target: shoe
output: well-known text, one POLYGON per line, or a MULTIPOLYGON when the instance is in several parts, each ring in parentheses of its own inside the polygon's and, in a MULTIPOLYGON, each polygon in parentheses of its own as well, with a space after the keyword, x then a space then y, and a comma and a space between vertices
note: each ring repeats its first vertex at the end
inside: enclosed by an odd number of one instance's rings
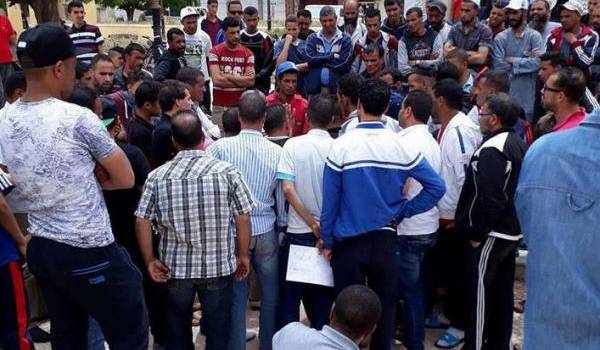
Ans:
POLYGON ((33 343, 46 343, 50 342, 51 338, 51 337, 50 333, 49 333, 37 326, 30 329, 29 330, 29 334, 33 343))
POLYGON ((435 329, 444 329, 449 327, 449 321, 444 314, 440 313, 436 314, 434 314, 427 317, 425 321, 425 326, 426 328, 435 329))
POLYGON ((257 334, 257 332, 249 329, 246 329, 246 340, 247 342, 252 340, 252 339, 256 338, 257 334))
POLYGON ((450 327, 439 337, 435 344, 436 347, 443 349, 452 349, 464 342, 464 331, 458 329, 453 327, 450 327))

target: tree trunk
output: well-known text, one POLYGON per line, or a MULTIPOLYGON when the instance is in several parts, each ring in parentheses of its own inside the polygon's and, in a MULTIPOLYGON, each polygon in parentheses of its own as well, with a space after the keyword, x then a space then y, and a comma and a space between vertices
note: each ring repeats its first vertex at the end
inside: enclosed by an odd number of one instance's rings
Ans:
POLYGON ((133 19, 135 8, 134 6, 127 6, 127 5, 122 7, 127 13, 128 22, 129 21, 133 21, 133 19))
POLYGON ((61 22, 61 18, 59 14, 59 7, 58 0, 20 0, 19 2, 21 6, 31 6, 35 13, 36 20, 38 24, 44 23, 51 22, 59 24, 61 22))

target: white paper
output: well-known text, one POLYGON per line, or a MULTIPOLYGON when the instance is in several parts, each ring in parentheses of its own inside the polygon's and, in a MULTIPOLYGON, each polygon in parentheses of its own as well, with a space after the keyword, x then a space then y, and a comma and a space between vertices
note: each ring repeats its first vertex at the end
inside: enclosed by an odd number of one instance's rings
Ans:
POLYGON ((286 281, 307 283, 333 287, 333 273, 328 260, 318 253, 318 249, 314 247, 301 246, 297 245, 290 245, 288 263, 286 275, 286 281))

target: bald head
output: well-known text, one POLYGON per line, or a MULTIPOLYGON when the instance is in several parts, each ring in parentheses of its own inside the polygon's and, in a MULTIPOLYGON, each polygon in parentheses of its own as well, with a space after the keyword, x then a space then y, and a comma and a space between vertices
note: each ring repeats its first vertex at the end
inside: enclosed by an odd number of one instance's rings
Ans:
POLYGON ((204 136, 201 122, 197 115, 192 110, 186 110, 176 113, 171 119, 171 128, 173 140, 181 150, 196 149, 202 145, 204 140, 204 136))
POLYGON ((358 1, 354 0, 346 0, 343 5, 343 8, 345 12, 348 8, 348 10, 352 10, 352 9, 357 11, 358 9, 358 1))
POLYGON ((266 104, 264 94, 256 90, 250 90, 243 93, 239 101, 239 116, 242 121, 250 124, 254 124, 264 119, 266 111, 266 104))
POLYGON ((348 0, 344 2, 343 9, 344 24, 349 25, 351 25, 355 27, 357 25, 358 17, 358 8, 359 6, 357 1, 353 0, 348 0))

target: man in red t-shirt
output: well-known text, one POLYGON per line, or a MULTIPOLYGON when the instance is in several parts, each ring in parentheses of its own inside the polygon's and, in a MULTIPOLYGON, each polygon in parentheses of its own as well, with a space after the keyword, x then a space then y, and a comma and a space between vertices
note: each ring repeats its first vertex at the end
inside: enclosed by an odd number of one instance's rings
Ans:
POLYGON ((308 101, 301 96, 297 91, 297 84, 298 70, 295 64, 289 61, 285 61, 278 66, 276 70, 276 75, 278 90, 273 92, 266 97, 267 106, 282 104, 289 105, 294 115, 294 122, 291 126, 292 136, 299 136, 307 133, 309 129, 309 124, 306 114, 308 106, 308 101))
POLYGON ((4 84, 9 75, 14 71, 13 66, 13 57, 11 47, 15 45, 17 36, 7 16, 1 13, 0 18, 0 107, 5 104, 4 84))
POLYGON ((254 56, 250 50, 240 44, 240 22, 231 16, 224 19, 222 26, 225 42, 214 47, 210 50, 209 57, 209 67, 210 73, 213 83, 213 120, 219 127, 222 131, 222 116, 225 110, 237 105, 241 95, 245 90, 253 88, 255 81, 254 56))

